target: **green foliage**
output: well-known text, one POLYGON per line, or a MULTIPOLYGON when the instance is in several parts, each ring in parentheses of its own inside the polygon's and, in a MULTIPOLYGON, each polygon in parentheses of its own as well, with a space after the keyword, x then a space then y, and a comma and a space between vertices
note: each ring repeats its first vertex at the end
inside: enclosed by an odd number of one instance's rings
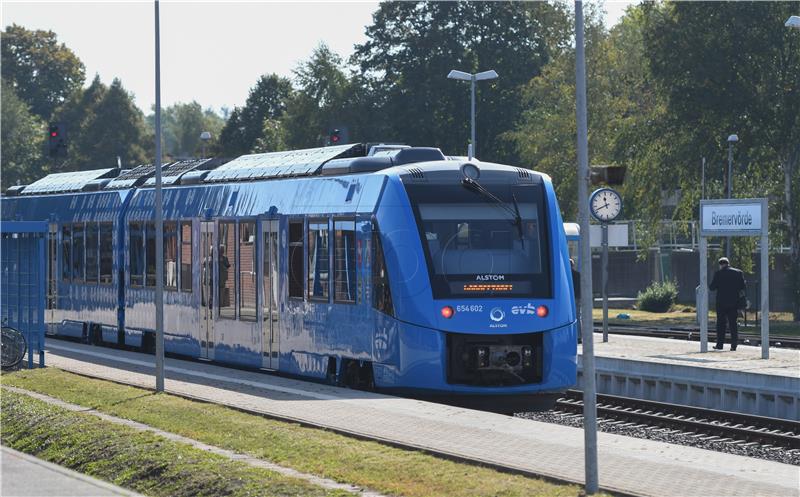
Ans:
POLYGON ((451 154, 465 154, 470 132, 470 85, 445 78, 451 69, 474 72, 495 69, 499 75, 498 79, 482 82, 477 85, 477 155, 483 159, 516 162, 514 150, 501 141, 500 136, 512 128, 520 114, 521 87, 540 72, 555 50, 568 44, 570 37, 569 19, 564 5, 537 2, 382 2, 366 30, 367 42, 357 46, 351 62, 359 65, 360 76, 368 89, 367 100, 382 112, 370 126, 386 140, 395 140, 417 145, 434 145, 451 154))
MULTIPOLYGON (((207 130, 211 135, 211 139, 205 145, 206 155, 216 148, 219 136, 225 121, 211 109, 203 110, 199 102, 193 101, 189 103, 178 103, 163 109, 161 113, 163 150, 165 156, 174 159, 197 157, 202 155, 203 145, 200 135, 207 130)), ((155 114, 149 114, 146 119, 148 134, 155 136, 155 114)))
POLYGON ((2 190, 18 183, 27 184, 41 176, 45 163, 43 155, 46 128, 44 123, 41 119, 30 112, 27 104, 17 97, 13 89, 3 80, 0 89, 0 110, 1 114, 0 119, 0 150, 2 150, 2 190))
POLYGON ((85 77, 84 65, 73 52, 63 44, 58 44, 55 32, 38 30, 32 31, 13 23, 0 34, 2 77, 15 91, 19 97, 29 105, 32 113, 46 120, 50 118, 55 108, 62 103, 73 92, 80 89, 85 77))
POLYGON ((292 91, 290 81, 275 74, 260 76, 255 86, 251 89, 244 107, 236 107, 231 113, 225 125, 220 132, 220 152, 224 155, 232 157, 248 153, 254 148, 258 139, 262 135, 265 119, 281 119, 286 109, 286 103, 292 91))
POLYGON ((253 150, 254 153, 261 153, 287 150, 286 139, 287 134, 283 124, 280 120, 266 119, 264 123, 262 134, 257 140, 253 150))
POLYGON ((677 284, 671 281, 666 281, 662 283, 654 282, 642 292, 639 292, 637 296, 637 308, 644 311, 664 313, 669 312, 676 301, 678 293, 677 284))

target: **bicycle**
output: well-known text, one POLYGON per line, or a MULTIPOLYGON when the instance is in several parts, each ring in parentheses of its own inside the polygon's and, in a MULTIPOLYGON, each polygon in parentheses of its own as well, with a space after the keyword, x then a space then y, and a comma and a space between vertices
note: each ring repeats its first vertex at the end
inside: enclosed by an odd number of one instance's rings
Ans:
POLYGON ((1 356, 0 365, 3 370, 8 370, 16 368, 22 361, 25 355, 27 348, 27 342, 23 333, 13 328, 4 325, 1 330, 0 340, 1 356))

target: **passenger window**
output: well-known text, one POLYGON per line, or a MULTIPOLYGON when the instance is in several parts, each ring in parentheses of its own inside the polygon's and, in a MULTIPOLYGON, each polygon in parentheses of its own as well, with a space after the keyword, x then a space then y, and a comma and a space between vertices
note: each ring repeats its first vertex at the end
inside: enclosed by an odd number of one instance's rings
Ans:
POLYGON ((102 284, 112 284, 113 258, 113 223, 100 223, 99 228, 99 256, 100 260, 99 281, 102 284))
POLYGON ((70 282, 72 269, 71 254, 71 227, 65 224, 62 228, 62 280, 65 282, 70 282))
POLYGON ((87 223, 86 228, 86 283, 98 283, 99 250, 99 244, 98 225, 95 223, 87 223))
POLYGON ((334 302, 355 302, 356 298, 356 272, 355 239, 355 222, 350 220, 335 220, 334 226, 334 302))
POLYGON ((329 232, 327 220, 320 220, 316 221, 309 221, 308 236, 308 293, 310 299, 327 301, 329 296, 329 274, 330 268, 329 245, 329 232))
POLYGON ((239 284, 240 306, 239 312, 240 320, 255 321, 257 316, 256 300, 257 294, 255 263, 255 222, 240 222, 239 227, 239 284))
POLYGON ((163 251, 164 271, 163 275, 164 281, 164 288, 168 290, 177 290, 177 247, 177 224, 174 222, 164 222, 163 226, 164 230, 163 239, 163 251))
POLYGON ((180 257, 181 273, 180 277, 181 291, 186 292, 191 292, 193 284, 192 260, 192 225, 190 221, 181 223, 181 252, 180 257))
POLYGON ((373 307, 382 312, 391 316, 394 316, 392 299, 387 269, 379 232, 377 228, 373 231, 372 238, 372 275, 373 297, 373 307))
POLYGON ((142 223, 130 223, 129 228, 129 241, 130 245, 129 249, 130 259, 130 284, 133 286, 143 286, 144 281, 143 277, 144 273, 144 244, 142 223))
POLYGON ((294 297, 303 298, 304 294, 304 282, 303 265, 304 261, 303 250, 303 221, 289 223, 289 296, 294 297))
POLYGON ((72 278, 74 283, 83 283, 85 279, 84 269, 85 271, 85 249, 84 228, 83 224, 74 224, 72 231, 72 240, 73 258, 72 256, 73 267, 72 278))
POLYGON ((218 271, 217 277, 219 300, 219 316, 223 318, 235 319, 236 305, 235 282, 236 275, 235 260, 235 247, 236 243, 235 222, 219 222, 218 271))
POLYGON ((145 223, 145 245, 146 267, 146 287, 155 287, 156 279, 156 238, 155 223, 151 222, 145 223))

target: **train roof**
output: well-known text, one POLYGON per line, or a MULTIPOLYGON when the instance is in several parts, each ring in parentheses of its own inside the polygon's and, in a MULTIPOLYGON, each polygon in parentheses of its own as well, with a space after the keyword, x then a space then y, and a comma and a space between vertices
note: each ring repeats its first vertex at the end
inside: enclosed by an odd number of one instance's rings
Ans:
MULTIPOLYGON (((231 160, 221 158, 180 160, 162 165, 162 185, 168 186, 242 182, 250 182, 273 179, 319 176, 336 176, 376 172, 418 163, 420 168, 402 168, 400 174, 425 175, 421 168, 431 173, 467 162, 467 157, 445 156, 439 148, 425 147, 412 147, 400 144, 367 144, 357 143, 307 149, 244 155, 231 160)), ((155 186, 155 168, 153 164, 144 164, 128 170, 112 168, 51 174, 29 185, 14 187, 6 191, 6 196, 44 195, 77 192, 123 190, 155 186)), ((519 168, 515 168, 522 179, 532 174, 530 170, 519 168)), ((482 167, 511 167, 481 162, 482 167)))

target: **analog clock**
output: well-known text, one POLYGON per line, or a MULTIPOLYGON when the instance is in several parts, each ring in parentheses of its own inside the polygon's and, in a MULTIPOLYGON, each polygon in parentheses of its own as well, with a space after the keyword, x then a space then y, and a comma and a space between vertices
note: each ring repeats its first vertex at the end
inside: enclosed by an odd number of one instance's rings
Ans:
POLYGON ((615 219, 620 214, 622 207, 622 199, 618 192, 609 188, 601 188, 592 193, 590 200, 590 212, 599 222, 609 222, 615 219))

